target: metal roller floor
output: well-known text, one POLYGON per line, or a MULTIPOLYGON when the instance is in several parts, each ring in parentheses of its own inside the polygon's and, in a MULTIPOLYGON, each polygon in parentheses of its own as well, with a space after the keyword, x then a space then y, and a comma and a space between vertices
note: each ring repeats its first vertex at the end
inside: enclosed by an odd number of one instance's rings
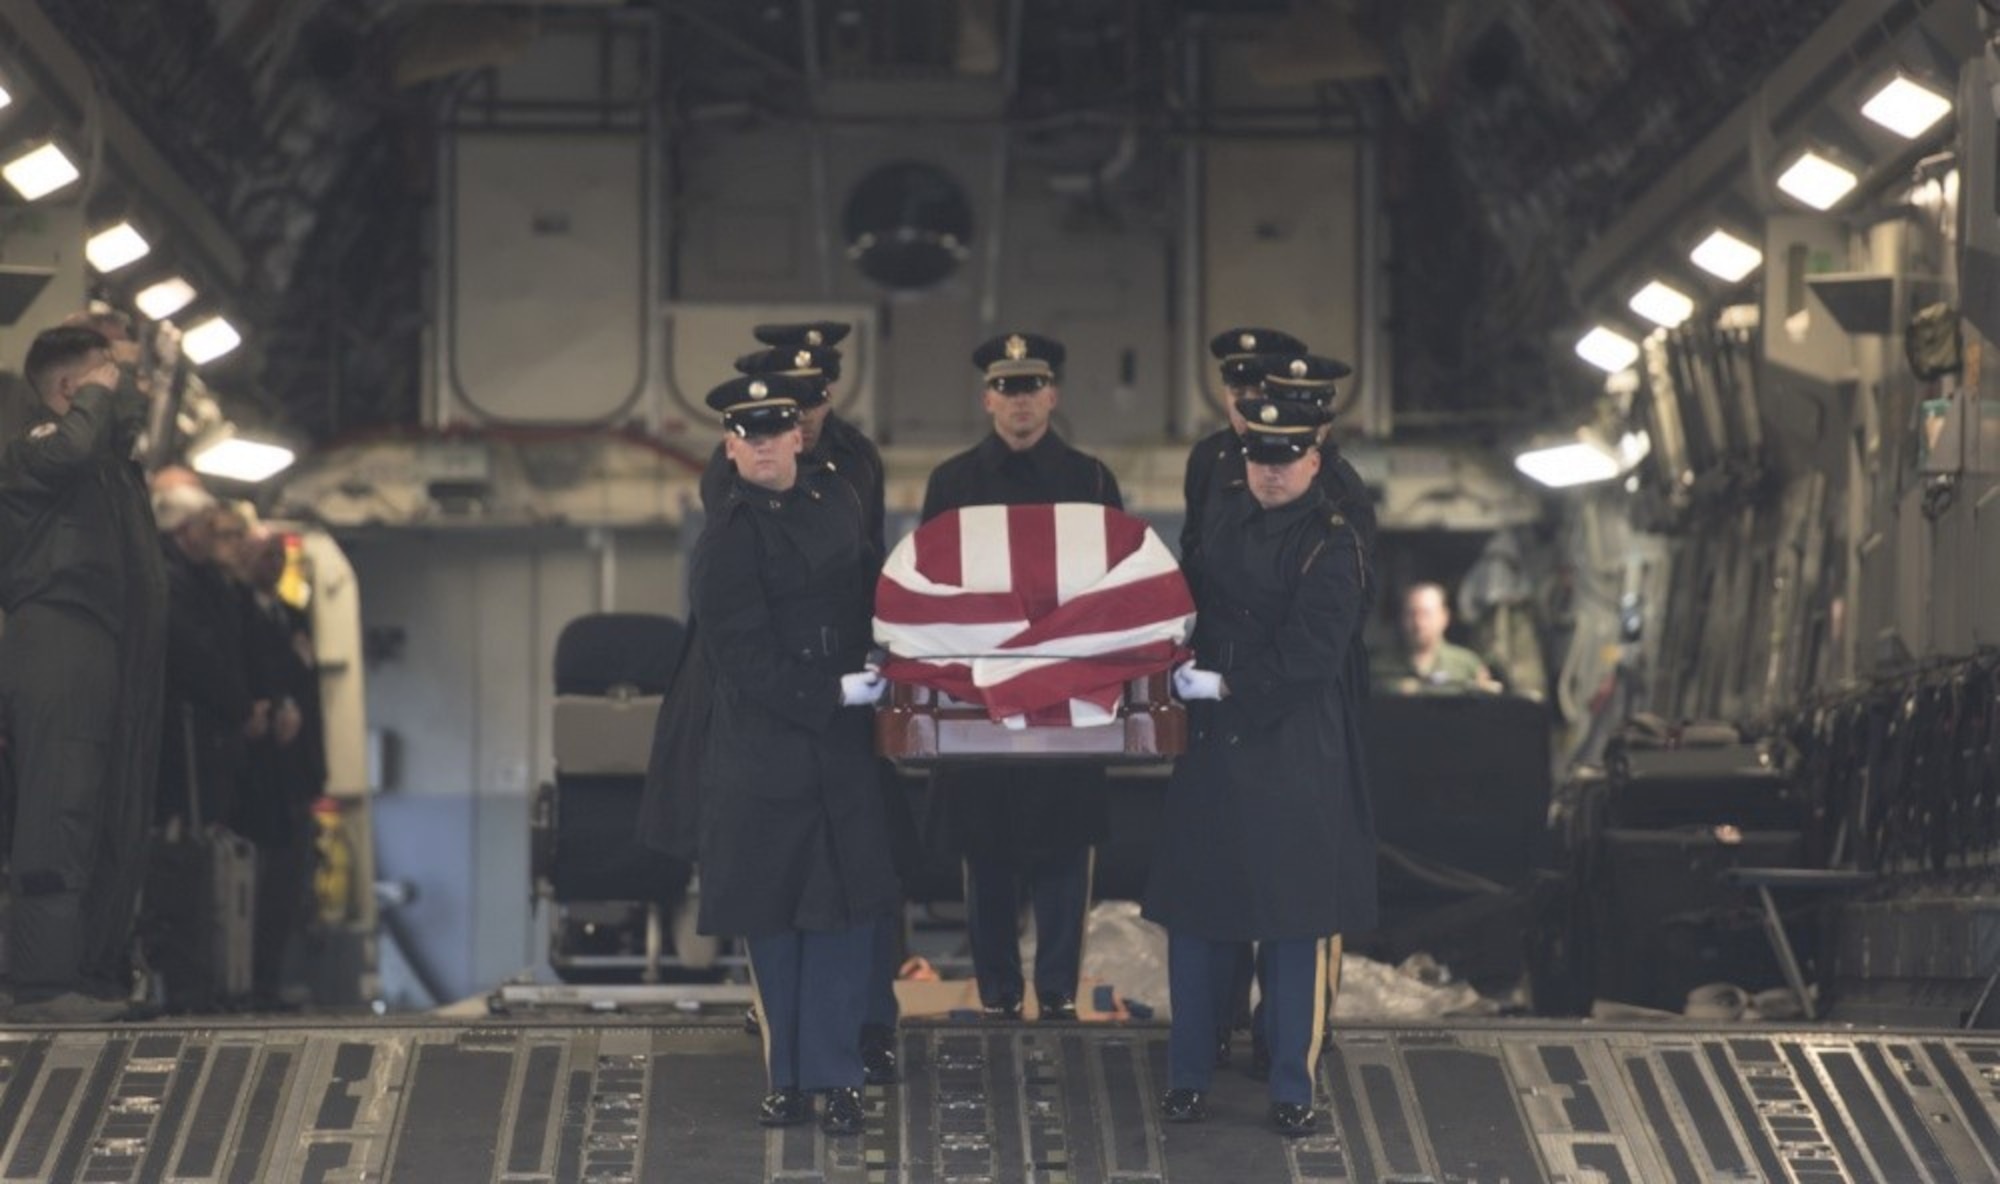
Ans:
POLYGON ((812 1126, 765 1132, 751 1120, 763 1083, 757 1042, 732 1023, 645 1025, 632 1021, 592 1023, 261 1025, 0 1031, 0 1180, 308 1182, 609 1181, 1097 1182, 1490 1181, 2000 1181, 2000 1039, 1951 1033, 1605 1027, 1540 1023, 1345 1028, 1324 1060, 1322 1135, 1288 1142, 1266 1128, 1262 1087, 1231 1070, 1218 1073, 1207 1123, 1164 1129, 1155 1117, 1167 1043, 1161 1026, 905 1026, 905 1084, 869 1091, 870 1124, 863 1138, 828 1142, 812 1126))

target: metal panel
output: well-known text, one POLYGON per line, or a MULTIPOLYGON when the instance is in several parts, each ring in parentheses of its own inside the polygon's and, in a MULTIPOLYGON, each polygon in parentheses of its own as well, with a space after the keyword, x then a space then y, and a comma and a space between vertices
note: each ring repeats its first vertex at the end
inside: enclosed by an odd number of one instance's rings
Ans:
POLYGON ((1897 631, 1913 657, 1938 653, 1933 591, 1935 528, 1923 515, 1921 489, 1904 490, 1897 506, 1893 547, 1895 552, 1894 621, 1897 631))
MULTIPOLYGON (((1109 445, 1157 442, 1167 436, 1168 392, 1173 361, 1167 332, 1172 318, 1166 254, 1157 236, 1131 224, 1108 225, 1070 208, 1069 201, 1050 192, 1051 177, 1037 171, 1021 170, 1008 209, 1009 230, 1000 289, 1001 328, 1017 324, 1053 335, 1068 345, 1056 422, 1064 437, 1087 450, 1109 445)), ((970 387, 978 381, 976 374, 962 358, 958 364, 970 387)))
POLYGON ((1975 643, 1984 646, 2000 646, 2000 582, 2000 480, 1973 477, 1964 493, 1972 507, 1972 552, 1974 567, 1968 579, 1968 597, 1972 604, 1972 635, 1975 643))
POLYGON ((47 281, 20 316, 10 324, 0 325, 0 370, 18 373, 35 334, 85 306, 84 219, 78 206, 37 206, 11 208, 0 228, 0 271, 18 268, 30 273, 48 273, 47 281))
POLYGON ((1774 215, 1766 222, 1764 247, 1766 263, 1762 318, 1765 357, 1770 362, 1829 383, 1848 381, 1854 376, 1855 362, 1851 338, 1806 282, 1810 275, 1843 272, 1850 269, 1846 225, 1829 215, 1774 215))
POLYGON ((1388 1025, 1344 1023, 1330 1036, 1316 1090, 1320 1127, 1310 1138, 1282 1140, 1266 1126, 1267 1087, 1233 1070, 1214 1074, 1205 1125, 1167 1128, 1157 1118, 1168 1037, 1159 1024, 907 1026, 902 1034, 903 1083, 867 1089, 860 1137, 828 1140, 811 1124, 766 1131, 753 1118, 765 1082, 757 1045, 730 1020, 561 1024, 181 1028, 188 1050, 179 1060, 124 1059, 120 1034, 72 1029, 49 1036, 50 1056, 18 1065, 19 1082, 46 1100, 40 1124, 14 1142, 15 1178, 46 1178, 59 1152, 82 1180, 155 1179, 174 1145, 201 1150, 174 1163, 176 1179, 519 1179, 524 1180, 879 1181, 908 1184, 1063 1178, 1076 1184, 1163 1184, 1168 1181, 1651 1180, 1949 1181, 1994 1179, 2000 1158, 2000 1106, 1989 1089, 2000 1055, 1991 1033, 1541 1023, 1388 1025), (246 1069, 211 1114, 147 1103, 189 1095, 206 1062, 246 1069), (329 1094, 351 1100, 353 1121, 330 1129, 314 1122, 329 1094), (365 1076, 342 1070, 354 1049, 373 1050, 365 1076))
MULTIPOLYGON (((1329 139, 1325 141, 1216 141, 1204 144, 1203 240, 1204 324, 1191 328, 1204 342, 1214 333, 1236 325, 1261 325, 1292 332, 1321 354, 1356 363, 1360 356, 1360 311, 1359 162, 1356 142, 1329 139)), ((1211 363, 1201 377, 1209 403, 1185 408, 1189 423, 1219 422, 1219 379, 1211 363)))
POLYGON ((448 312, 442 324, 442 418, 543 423, 615 422, 646 411, 649 347, 653 332, 647 171, 650 167, 648 142, 642 134, 526 134, 459 131, 449 150, 450 222, 442 282, 448 312))

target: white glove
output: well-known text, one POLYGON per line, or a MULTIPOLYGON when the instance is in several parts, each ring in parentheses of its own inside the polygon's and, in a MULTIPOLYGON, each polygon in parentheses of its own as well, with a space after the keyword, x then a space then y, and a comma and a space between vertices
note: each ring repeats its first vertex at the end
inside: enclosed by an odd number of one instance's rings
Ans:
POLYGON ((1197 669, 1191 658, 1173 671, 1172 682, 1175 693, 1183 700, 1218 700, 1223 697, 1225 685, 1223 676, 1219 673, 1197 669))
POLYGON ((841 675, 841 701, 843 706, 853 707, 875 705, 886 689, 887 683, 878 670, 872 669, 841 675))

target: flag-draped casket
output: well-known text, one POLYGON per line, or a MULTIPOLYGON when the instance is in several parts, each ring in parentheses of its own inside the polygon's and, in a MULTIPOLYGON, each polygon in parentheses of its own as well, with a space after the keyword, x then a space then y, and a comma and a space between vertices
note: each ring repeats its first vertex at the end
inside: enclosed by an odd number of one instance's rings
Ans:
POLYGON ((1185 748, 1185 716, 1170 695, 1168 673, 1192 631, 1193 600, 1172 554, 1141 519, 1094 503, 1049 505, 975 506, 939 514, 898 544, 885 563, 876 596, 875 638, 890 655, 883 669, 894 685, 877 718, 877 742, 885 756, 917 761, 964 756, 1148 759, 1175 754, 1185 748))

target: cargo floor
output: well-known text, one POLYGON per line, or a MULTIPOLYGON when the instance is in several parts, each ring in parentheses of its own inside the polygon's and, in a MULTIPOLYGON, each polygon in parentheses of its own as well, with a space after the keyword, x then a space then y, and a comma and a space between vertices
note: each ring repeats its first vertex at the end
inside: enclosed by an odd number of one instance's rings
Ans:
POLYGON ((1263 1088, 1232 1071, 1218 1072, 1206 1124, 1162 1128, 1154 1111, 1164 1072, 1166 1033, 1160 1026, 906 1026, 903 1085, 870 1092, 866 1135, 830 1142, 809 1126, 764 1132, 750 1118, 763 1086, 758 1042, 730 1023, 588 1023, 149 1026, 0 1031, 0 1180, 308 1182, 605 1181, 1105 1182, 1414 1181, 1989 1181, 2000 1178, 2000 1039, 1954 1033, 1608 1027, 1543 1022, 1344 1028, 1323 1060, 1321 1135, 1288 1143, 1265 1127, 1263 1088))

